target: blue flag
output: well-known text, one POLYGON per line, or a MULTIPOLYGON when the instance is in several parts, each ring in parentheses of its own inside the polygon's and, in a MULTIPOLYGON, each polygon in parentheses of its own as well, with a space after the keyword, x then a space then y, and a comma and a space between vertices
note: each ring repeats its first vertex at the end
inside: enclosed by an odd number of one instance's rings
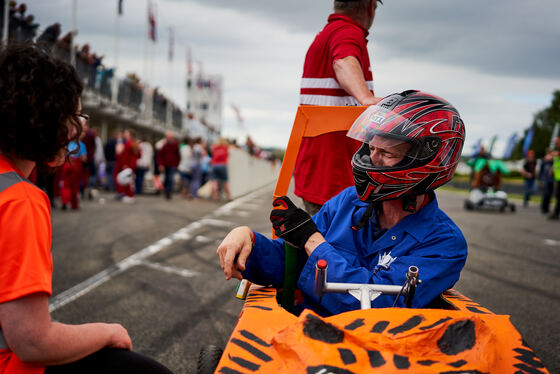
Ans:
POLYGON ((517 141, 518 135, 517 133, 513 133, 509 139, 508 143, 504 152, 503 159, 507 159, 511 158, 511 156, 515 147, 515 145, 517 141))
POLYGON ((473 157, 477 156, 480 152, 481 148, 482 138, 479 138, 475 144, 473 146, 473 153, 471 157, 473 157))
POLYGON ((523 145, 522 151, 523 157, 525 157, 531 145, 534 134, 534 126, 532 126, 529 130, 525 138, 523 145))

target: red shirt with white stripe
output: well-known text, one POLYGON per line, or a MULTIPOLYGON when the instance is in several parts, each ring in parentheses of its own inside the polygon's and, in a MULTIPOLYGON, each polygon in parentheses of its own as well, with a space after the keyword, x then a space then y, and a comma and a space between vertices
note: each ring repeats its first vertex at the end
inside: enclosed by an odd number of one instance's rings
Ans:
MULTIPOLYGON (((300 93, 300 104, 307 105, 340 106, 361 104, 341 87, 336 79, 333 66, 335 60, 350 56, 355 57, 361 65, 365 80, 369 88, 373 93, 373 79, 367 47, 367 38, 369 31, 347 16, 340 14, 330 14, 327 25, 318 34, 308 50, 305 61, 300 93)), ((294 171, 295 185, 295 194, 312 203, 323 204, 332 197, 347 187, 353 185, 353 177, 351 167, 351 158, 361 143, 347 137, 345 131, 341 131, 322 135, 314 138, 303 138, 294 171)))

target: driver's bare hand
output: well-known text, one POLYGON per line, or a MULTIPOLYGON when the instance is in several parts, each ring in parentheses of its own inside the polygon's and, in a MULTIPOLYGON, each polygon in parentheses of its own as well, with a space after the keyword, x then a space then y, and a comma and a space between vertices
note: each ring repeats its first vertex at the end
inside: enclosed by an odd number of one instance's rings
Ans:
POLYGON ((251 230, 248 226, 242 226, 234 229, 224 238, 217 251, 220 261, 221 268, 223 269, 226 278, 228 281, 232 277, 239 279, 243 278, 241 273, 245 268, 246 261, 250 254, 252 249, 251 230))

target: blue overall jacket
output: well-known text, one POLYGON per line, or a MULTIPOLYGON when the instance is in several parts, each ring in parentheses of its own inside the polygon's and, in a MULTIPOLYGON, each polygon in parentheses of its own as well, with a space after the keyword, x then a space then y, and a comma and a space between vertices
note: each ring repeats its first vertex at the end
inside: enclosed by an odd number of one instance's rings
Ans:
MULTIPOLYGON (((312 218, 326 241, 317 246, 309 258, 300 250, 300 274, 297 285, 305 299, 304 307, 310 307, 323 315, 336 314, 360 308, 360 301, 349 294, 328 293, 322 297, 321 304, 317 305, 318 299, 314 294, 315 265, 319 259, 327 260, 327 282, 336 282, 403 285, 405 281, 408 268, 412 265, 419 267, 419 277, 423 282, 418 286, 413 302, 413 307, 420 308, 426 306, 442 292, 453 286, 457 281, 467 258, 467 243, 461 231, 439 207, 434 192, 429 193, 430 202, 419 211, 404 218, 399 223, 387 230, 380 230, 375 211, 367 225, 357 232, 351 228, 364 214, 367 204, 359 200, 354 187, 349 187, 323 205, 322 209, 312 218)), ((246 265, 246 270, 242 273, 245 278, 257 284, 281 286, 284 278, 284 248, 282 239, 272 240, 256 232, 255 245, 246 265)), ((392 307, 395 295, 382 295, 373 301, 372 307, 392 307)), ((396 306, 405 306, 402 296, 396 306)))

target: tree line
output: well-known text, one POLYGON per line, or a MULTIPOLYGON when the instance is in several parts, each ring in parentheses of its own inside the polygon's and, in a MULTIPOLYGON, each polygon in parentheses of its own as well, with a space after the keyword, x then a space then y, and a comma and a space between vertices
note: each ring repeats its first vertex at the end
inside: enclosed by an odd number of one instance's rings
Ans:
POLYGON ((523 135, 516 145, 512 154, 511 159, 518 159, 523 158, 522 151, 523 145, 528 134, 533 128, 533 138, 531 142, 530 149, 534 150, 536 158, 543 158, 550 145, 552 135, 555 125, 560 122, 560 90, 554 90, 551 105, 535 113, 532 124, 529 128, 525 129, 523 135))

